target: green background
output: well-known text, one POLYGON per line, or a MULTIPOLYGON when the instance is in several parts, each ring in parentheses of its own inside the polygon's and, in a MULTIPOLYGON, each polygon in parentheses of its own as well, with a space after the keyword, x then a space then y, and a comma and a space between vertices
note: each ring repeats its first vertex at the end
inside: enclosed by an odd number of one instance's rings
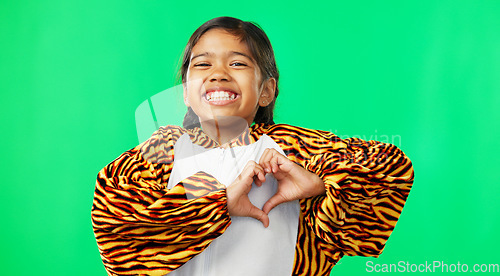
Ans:
POLYGON ((500 201, 499 145, 500 133, 500 1, 475 1, 262 1, 241 2, 229 1, 82 1, 48 0, 44 1, 2 0, 0 4, 0 64, 2 172, 0 245, 0 275, 105 275, 92 231, 90 212, 97 172, 120 154, 138 143, 134 113, 140 104, 157 93, 174 86, 181 53, 191 33, 203 22, 217 16, 229 15, 259 23, 268 34, 274 46, 281 75, 276 122, 332 131, 341 136, 356 136, 367 139, 392 139, 414 161, 415 183, 397 226, 380 258, 345 257, 333 270, 333 275, 360 275, 366 273, 366 261, 380 264, 404 261, 416 264, 435 261, 449 263, 499 263, 500 201))

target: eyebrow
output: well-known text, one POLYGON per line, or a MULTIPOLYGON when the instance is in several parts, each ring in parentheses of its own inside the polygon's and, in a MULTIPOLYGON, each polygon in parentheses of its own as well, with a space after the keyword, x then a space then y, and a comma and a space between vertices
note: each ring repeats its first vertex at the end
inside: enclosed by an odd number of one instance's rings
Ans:
POLYGON ((203 56, 213 56, 213 53, 205 52, 194 56, 190 59, 190 61, 194 60, 196 58, 203 56))
POLYGON ((254 59, 250 56, 244 53, 239 52, 235 51, 231 51, 231 55, 240 55, 245 57, 253 61, 254 59))
MULTIPOLYGON (((212 57, 213 55, 214 57, 214 53, 208 52, 204 52, 193 56, 190 60, 190 62, 196 58, 204 56, 212 57)), ((255 60, 250 56, 244 53, 236 51, 231 51, 230 54, 230 56, 236 55, 240 55, 245 57, 253 61, 255 60)))

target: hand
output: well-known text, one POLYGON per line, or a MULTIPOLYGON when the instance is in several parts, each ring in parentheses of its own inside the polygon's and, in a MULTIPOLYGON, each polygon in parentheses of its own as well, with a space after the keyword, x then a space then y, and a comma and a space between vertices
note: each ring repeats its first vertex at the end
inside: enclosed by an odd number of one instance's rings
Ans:
POLYGON ((285 202, 306 198, 318 195, 325 194, 325 188, 324 183, 320 177, 313 173, 308 171, 301 166, 295 163, 274 149, 266 149, 260 159, 259 163, 266 173, 273 173, 278 182, 278 187, 277 192, 263 205, 263 211, 267 214, 276 206, 285 202))
POLYGON ((253 182, 260 187, 266 181, 264 170, 260 165, 253 161, 249 161, 239 176, 232 184, 227 187, 227 205, 230 216, 245 216, 254 218, 262 222, 263 226, 267 228, 269 224, 269 216, 251 203, 248 197, 248 194, 252 187, 253 182))

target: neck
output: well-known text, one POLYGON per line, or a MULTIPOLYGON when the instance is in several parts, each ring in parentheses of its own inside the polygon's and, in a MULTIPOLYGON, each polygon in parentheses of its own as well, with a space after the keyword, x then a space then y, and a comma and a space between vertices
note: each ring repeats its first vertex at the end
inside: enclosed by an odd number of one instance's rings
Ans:
POLYGON ((213 120, 205 121, 201 122, 201 126, 204 132, 211 138, 223 147, 227 146, 226 144, 248 131, 249 126, 247 121, 239 117, 218 117, 213 120))

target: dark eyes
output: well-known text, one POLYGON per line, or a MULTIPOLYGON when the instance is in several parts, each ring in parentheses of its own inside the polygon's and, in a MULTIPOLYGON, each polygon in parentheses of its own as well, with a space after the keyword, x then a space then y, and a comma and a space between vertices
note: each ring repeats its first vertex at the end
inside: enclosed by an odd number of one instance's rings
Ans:
POLYGON ((206 63, 198 63, 193 66, 195 67, 205 67, 210 66, 210 64, 206 63))
POLYGON ((238 66, 236 67, 243 66, 248 66, 244 63, 239 62, 235 62, 230 65, 232 66, 238 66))
MULTIPOLYGON (((247 65, 247 64, 240 62, 234 62, 229 65, 232 67, 246 67, 247 65)), ((212 65, 209 63, 203 62, 199 62, 201 63, 194 64, 193 67, 208 67, 212 65)))

